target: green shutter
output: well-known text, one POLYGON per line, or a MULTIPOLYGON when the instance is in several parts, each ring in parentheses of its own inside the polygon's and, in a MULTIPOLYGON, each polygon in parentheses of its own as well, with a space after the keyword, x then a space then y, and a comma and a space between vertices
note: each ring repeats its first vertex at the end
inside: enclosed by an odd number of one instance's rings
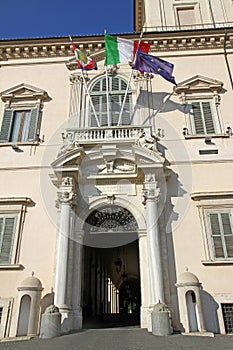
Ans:
POLYGON ((9 142, 10 140, 11 131, 12 127, 13 117, 13 109, 5 109, 2 124, 0 134, 0 142, 9 142))
POLYGON ((39 125, 38 127, 39 117, 39 107, 35 108, 34 107, 31 111, 31 115, 29 129, 27 141, 36 141, 37 139, 37 132, 39 125))
POLYGON ((224 258, 223 242, 222 241, 221 230, 218 213, 212 213, 214 214, 209 214, 210 221, 212 234, 213 243, 214 247, 215 255, 216 258, 224 258))
POLYGON ((231 223, 231 217, 229 213, 222 213, 221 216, 223 230, 224 234, 226 249, 228 258, 233 258, 233 235, 231 223))
POLYGON ((213 244, 214 248, 215 256, 218 259, 232 259, 233 257, 233 232, 230 213, 210 213, 209 216, 211 228, 213 244))
POLYGON ((193 118, 195 130, 196 135, 197 134, 203 134, 205 133, 204 128, 202 116, 202 114, 200 102, 193 102, 192 104, 193 118))
POLYGON ((192 102, 193 124, 194 123, 195 134, 212 134, 216 132, 214 123, 212 110, 211 107, 211 103, 208 101, 194 101, 196 102, 192 102))
POLYGON ((0 235, 1 233, 0 240, 0 264, 5 264, 10 263, 11 259, 11 255, 13 243, 14 233, 15 229, 16 217, 4 217, 0 218, 0 230, 1 228, 0 235))
POLYGON ((203 113, 205 124, 206 133, 209 134, 211 134, 215 133, 215 127, 214 125, 212 112, 210 102, 209 102, 205 101, 207 102, 202 102, 202 107, 203 113))

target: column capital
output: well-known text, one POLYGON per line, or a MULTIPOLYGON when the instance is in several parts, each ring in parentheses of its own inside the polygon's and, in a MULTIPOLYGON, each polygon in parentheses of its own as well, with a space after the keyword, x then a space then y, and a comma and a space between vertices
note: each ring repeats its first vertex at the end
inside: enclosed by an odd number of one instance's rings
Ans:
POLYGON ((150 199, 150 200, 154 200, 157 202, 159 201, 160 193, 160 188, 158 188, 158 182, 157 182, 154 174, 149 173, 145 175, 145 181, 143 186, 142 195, 142 202, 145 206, 147 200, 150 199))
POLYGON ((77 194, 75 190, 75 181, 73 177, 64 177, 60 186, 58 193, 58 198, 57 203, 59 207, 62 204, 69 204, 70 206, 74 206, 78 203, 76 203, 77 199, 77 194))

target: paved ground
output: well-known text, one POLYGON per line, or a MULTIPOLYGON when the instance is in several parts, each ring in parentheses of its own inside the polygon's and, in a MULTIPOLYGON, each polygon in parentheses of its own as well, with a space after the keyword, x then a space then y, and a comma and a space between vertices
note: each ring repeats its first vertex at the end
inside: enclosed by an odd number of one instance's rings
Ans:
POLYGON ((163 337, 154 336, 146 331, 138 328, 117 328, 113 329, 87 329, 80 332, 59 337, 52 339, 42 339, 36 338, 24 341, 8 342, 0 342, 0 350, 80 350, 157 350, 233 350, 233 336, 217 336, 213 338, 205 337, 198 337, 179 335, 174 335, 163 337))

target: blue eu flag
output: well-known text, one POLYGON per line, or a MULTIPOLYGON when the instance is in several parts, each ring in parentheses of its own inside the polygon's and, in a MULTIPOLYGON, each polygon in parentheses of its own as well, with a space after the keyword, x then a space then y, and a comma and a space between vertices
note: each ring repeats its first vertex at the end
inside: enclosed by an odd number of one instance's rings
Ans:
POLYGON ((175 79, 172 75, 174 65, 171 63, 154 56, 150 55, 138 50, 136 55, 136 59, 132 67, 132 69, 138 70, 142 72, 146 72, 151 73, 158 74, 168 81, 176 85, 175 79))

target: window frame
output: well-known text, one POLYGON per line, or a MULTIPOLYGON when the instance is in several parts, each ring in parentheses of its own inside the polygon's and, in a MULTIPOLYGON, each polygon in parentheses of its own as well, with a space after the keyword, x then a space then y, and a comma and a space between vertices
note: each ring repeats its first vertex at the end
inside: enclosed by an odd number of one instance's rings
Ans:
POLYGON ((227 250, 227 246, 225 238, 226 235, 224 231, 223 226, 221 214, 228 214, 230 226, 231 228, 231 234, 233 237, 233 227, 232 214, 232 210, 225 208, 227 209, 217 209, 207 210, 208 229, 209 231, 211 241, 212 249, 213 260, 218 261, 233 261, 233 255, 232 257, 228 257, 227 250), (216 249, 213 236, 216 236, 213 232, 210 220, 210 215, 212 214, 217 214, 218 216, 218 220, 220 228, 220 236, 222 244, 222 248, 224 255, 224 257, 217 257, 216 254, 216 249), (221 220, 219 220, 219 217, 221 217, 221 220))
MULTIPOLYGON (((41 122, 41 115, 40 111, 39 106, 35 107, 34 106, 31 108, 28 107, 24 108, 5 108, 2 121, 0 132, 0 145, 9 144, 16 144, 25 145, 39 143, 39 134, 41 122), (20 112, 26 112, 30 111, 30 119, 28 129, 27 137, 21 141, 20 139, 14 140, 12 138, 12 134, 14 130, 15 120, 14 122, 15 117, 15 113, 20 112)), ((19 130, 18 137, 21 136, 19 130)), ((23 127, 23 124, 20 126, 23 127)))
MULTIPOLYGON (((14 227, 14 231, 12 234, 13 236, 11 244, 11 250, 10 257, 8 262, 4 262, 0 261, 0 269, 22 269, 22 265, 20 263, 20 259, 21 243, 27 208, 36 205, 30 198, 26 197, 13 197, 11 198, 0 198, 0 217, 9 218, 15 218, 14 227)), ((0 240, 3 238, 1 236, 0 240)))
POLYGON ((217 192, 199 192, 191 194, 191 198, 195 203, 199 214, 201 234, 203 243, 203 247, 204 255, 202 262, 203 265, 220 265, 229 264, 233 265, 233 258, 219 258, 215 257, 215 249, 213 245, 212 232, 209 218, 209 214, 214 213, 227 213, 231 215, 231 228, 233 231, 233 191, 229 191, 223 192, 219 191, 217 192))
POLYGON ((1 125, 0 132, 0 146, 11 146, 16 144, 23 145, 38 145, 40 141, 39 134, 40 134, 43 103, 48 96, 47 92, 43 90, 34 87, 23 83, 4 91, 0 93, 1 99, 5 104, 3 109, 1 125), (22 111, 26 112, 30 110, 30 119, 27 136, 25 139, 19 139, 19 132, 18 134, 18 138, 14 140, 11 139, 14 126, 15 113, 19 112, 22 111))
POLYGON ((200 99, 188 100, 187 103, 189 118, 190 129, 192 134, 197 136, 202 135, 213 135, 218 134, 218 131, 216 123, 216 114, 213 105, 213 99, 209 99, 207 98, 205 99, 200 99), (203 133, 197 132, 197 129, 195 123, 195 118, 193 106, 194 103, 198 103, 200 104, 201 116, 201 120, 204 132, 203 133), (209 103, 212 120, 213 128, 214 128, 214 132, 208 132, 206 123, 204 110, 203 105, 205 103, 209 103))
POLYGON ((214 79, 199 75, 196 75, 178 84, 174 89, 174 90, 178 95, 183 106, 184 121, 183 134, 185 139, 201 138, 212 137, 229 137, 229 135, 224 128, 223 121, 220 104, 221 98, 220 93, 224 92, 223 91, 223 82, 214 79), (190 104, 197 102, 206 102, 210 103, 210 108, 212 116, 215 133, 195 133, 193 121, 193 117, 190 112, 190 104))
POLYGON ((188 2, 187 0, 185 1, 173 4, 173 9, 175 21, 176 26, 180 28, 185 28, 187 29, 188 27, 193 28, 199 26, 203 24, 203 20, 202 20, 200 3, 198 1, 194 1, 188 2), (194 24, 189 25, 184 24, 180 24, 179 21, 178 11, 180 10, 184 10, 189 9, 192 8, 193 8, 196 21, 196 23, 194 24))
MULTIPOLYGON (((107 115, 107 108, 103 113, 103 106, 102 102, 103 98, 107 96, 106 89, 103 89, 104 82, 105 80, 105 88, 106 86, 106 75, 99 77, 93 81, 90 87, 90 97, 92 98, 92 102, 94 102, 94 99, 99 97, 99 101, 102 103, 99 103, 100 117, 98 115, 98 111, 96 111, 97 117, 99 117, 100 127, 113 127, 118 125, 119 116, 120 114, 120 109, 118 112, 112 113, 113 109, 114 103, 117 103, 113 98, 118 96, 118 105, 120 100, 123 102, 125 94, 127 87, 127 82, 122 76, 118 75, 108 75, 109 85, 109 103, 110 119, 108 122, 107 115), (113 89, 112 88, 114 84, 114 79, 118 79, 118 83, 121 88, 123 82, 125 85, 125 89, 121 89, 117 90, 113 89), (99 82, 101 90, 93 91, 95 87, 99 82), (116 117, 118 113, 118 119, 114 121, 114 117, 116 117), (103 124, 102 118, 106 119, 103 124)), ((122 126, 127 126, 131 125, 131 119, 133 110, 132 91, 133 90, 129 89, 127 95, 128 101, 127 103, 127 98, 125 103, 124 110, 128 104, 127 115, 128 113, 127 119, 127 123, 123 121, 124 117, 123 112, 120 124, 122 126)), ((94 114, 89 100, 88 103, 88 126, 92 128, 98 127, 96 122, 94 114)), ((106 101, 106 108, 107 106, 107 99, 106 101)))

